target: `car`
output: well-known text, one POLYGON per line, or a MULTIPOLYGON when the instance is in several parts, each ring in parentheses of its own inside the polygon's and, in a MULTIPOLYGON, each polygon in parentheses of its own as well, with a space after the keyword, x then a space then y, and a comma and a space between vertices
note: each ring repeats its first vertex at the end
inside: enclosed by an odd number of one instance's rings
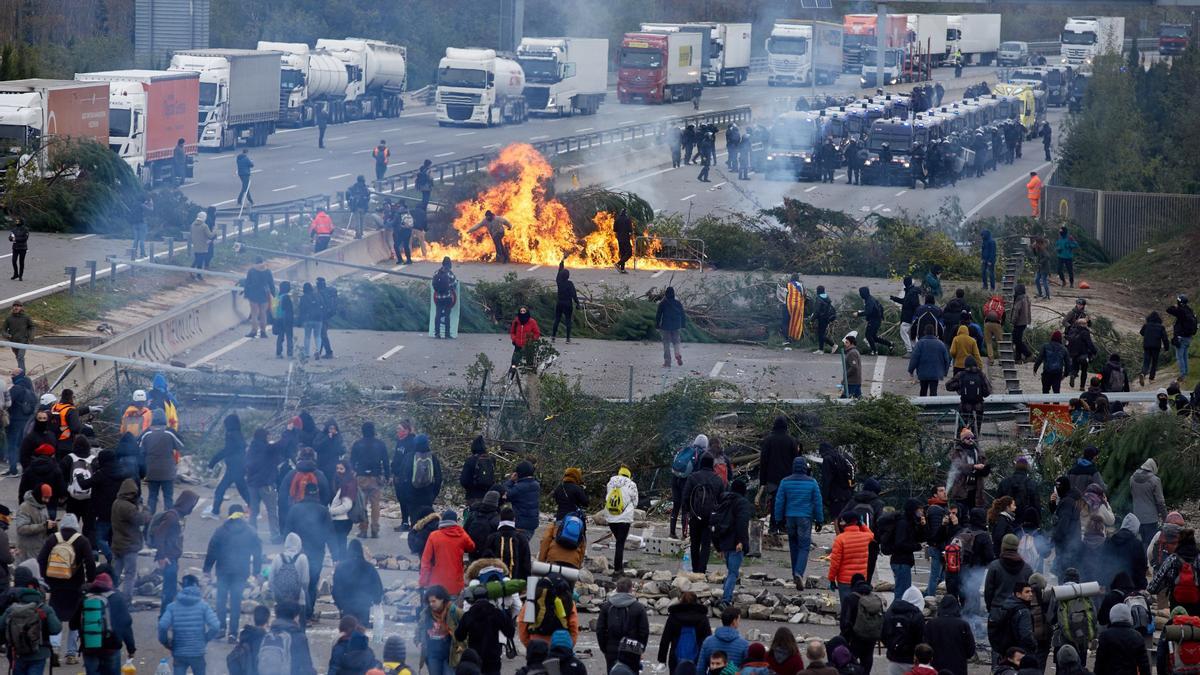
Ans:
POLYGON ((1008 41, 1000 44, 998 52, 998 61, 1001 66, 1021 66, 1028 65, 1030 61, 1030 56, 1028 43, 1021 41, 1008 41))

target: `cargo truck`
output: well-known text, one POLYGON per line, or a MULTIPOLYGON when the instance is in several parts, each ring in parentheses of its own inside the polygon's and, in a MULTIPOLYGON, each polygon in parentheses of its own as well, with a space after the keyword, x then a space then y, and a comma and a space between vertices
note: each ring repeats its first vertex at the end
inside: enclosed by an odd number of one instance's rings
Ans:
POLYGON ((607 89, 608 39, 565 38, 523 38, 517 49, 517 58, 525 77, 524 95, 529 114, 571 115, 576 112, 589 115, 595 113, 605 98, 607 89))
POLYGON ((812 85, 814 73, 817 85, 835 82, 842 70, 844 54, 843 47, 843 27, 839 24, 816 21, 790 20, 777 20, 765 45, 768 56, 768 86, 812 85), (812 39, 815 28, 816 40, 812 39))
POLYGON ((700 34, 691 32, 653 33, 625 33, 619 54, 618 79, 618 101, 623 104, 638 101, 649 103, 666 103, 690 99, 701 90, 702 58, 702 40, 700 34))
POLYGON ((751 24, 743 23, 690 22, 686 23, 643 23, 640 27, 641 32, 695 32, 702 36, 701 50, 702 82, 711 86, 739 84, 748 78, 751 49, 751 24))
POLYGON ((344 100, 344 120, 399 116, 403 108, 402 96, 406 87, 406 48, 376 40, 360 38, 317 39, 316 49, 325 51, 342 62, 348 77, 344 100))
POLYGON ((78 82, 69 80, 26 79, 0 82, 0 143, 3 147, 3 164, 5 169, 20 158, 29 157, 35 159, 38 172, 45 171, 48 167, 52 142, 58 140, 92 140, 108 146, 108 85, 103 83, 78 82))
POLYGON ((306 43, 291 43, 259 41, 256 49, 260 51, 274 51, 282 54, 279 101, 280 115, 279 125, 298 126, 308 126, 315 123, 316 111, 323 107, 328 115, 328 122, 335 123, 345 121, 345 98, 349 82, 347 70, 340 59, 324 51, 311 49, 306 43))
POLYGON ((964 65, 991 65, 995 60, 1000 47, 1001 21, 1001 14, 962 14, 947 16, 946 55, 961 55, 964 65))
POLYGON ((929 68, 939 66, 944 61, 947 51, 948 19, 947 15, 927 14, 908 14, 906 23, 907 31, 906 41, 912 58, 920 68, 929 68))
POLYGON ((197 49, 177 51, 173 54, 168 70, 199 73, 199 146, 217 151, 234 148, 240 140, 250 147, 264 146, 269 136, 274 133, 280 112, 279 100, 281 67, 281 55, 277 52, 235 49, 197 49))
POLYGON ((1161 56, 1172 56, 1182 54, 1189 46, 1191 34, 1191 26, 1187 24, 1163 24, 1159 25, 1158 38, 1158 51, 1161 56))
POLYGON ((441 126, 457 123, 477 124, 491 126, 507 123, 523 123, 527 116, 527 104, 524 94, 526 78, 521 65, 514 60, 498 56, 494 50, 469 48, 465 49, 448 47, 439 63, 436 95, 437 119, 441 126))
MULTIPOLYGON (((867 46, 877 46, 876 33, 877 16, 873 14, 849 14, 844 16, 843 25, 843 72, 860 73, 863 63, 862 49, 867 46)), ((885 48, 901 48, 907 43, 907 15, 888 15, 885 36, 885 48)))
POLYGON ((198 73, 151 70, 119 70, 76 74, 76 81, 108 83, 109 93, 109 121, 108 144, 127 163, 144 184, 151 187, 163 182, 179 180, 188 176, 186 167, 184 176, 176 175, 173 159, 176 144, 182 138, 188 167, 198 150, 197 129, 199 90, 199 77, 198 73))
POLYGON ((1068 18, 1060 35, 1060 51, 1062 59, 1067 63, 1074 64, 1091 63, 1098 54, 1122 54, 1124 45, 1124 17, 1081 16, 1068 18))

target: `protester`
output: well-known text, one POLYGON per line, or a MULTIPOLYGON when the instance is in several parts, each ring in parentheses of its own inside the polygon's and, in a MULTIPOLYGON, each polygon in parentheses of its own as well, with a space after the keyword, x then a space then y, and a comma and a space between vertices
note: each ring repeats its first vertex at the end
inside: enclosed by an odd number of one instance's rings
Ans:
POLYGON ((923 639, 925 620, 923 616, 924 600, 920 591, 916 587, 909 585, 903 593, 902 598, 894 601, 883 616, 882 640, 886 646, 886 656, 889 674, 903 675, 914 662, 914 651, 923 639))
POLYGON ((1027 583, 1032 573, 1032 569, 1020 556, 1018 552, 1019 541, 1014 533, 1004 535, 998 547, 999 557, 988 565, 984 585, 984 600, 986 608, 990 611, 998 610, 1009 598, 1021 583, 1027 583))
MULTIPOLYGON (((617 582, 615 590, 601 606, 596 626, 596 637, 606 662, 606 670, 611 671, 620 656, 631 648, 640 655, 648 643, 650 632, 647 610, 633 595, 633 580, 627 577, 621 577, 617 582)), ((635 664, 630 666, 638 669, 635 664)))
POLYGON ((841 532, 836 536, 830 556, 828 578, 831 585, 838 591, 840 603, 844 606, 852 591, 853 578, 857 576, 867 577, 871 545, 874 541, 874 535, 867 527, 860 524, 859 515, 856 511, 846 511, 840 517, 842 525, 841 532))
POLYGON ((357 480, 349 460, 340 460, 335 466, 333 476, 335 480, 336 491, 329 507, 329 511, 332 523, 331 544, 330 548, 335 561, 340 561, 345 554, 347 538, 357 519, 366 518, 365 509, 359 495, 357 480))
POLYGON ((374 564, 366 560, 361 540, 354 540, 349 542, 346 555, 337 565, 334 571, 332 581, 332 594, 333 600, 343 618, 353 616, 358 623, 369 628, 373 627, 371 608, 383 600, 384 589, 378 572, 374 564))
POLYGON ((276 603, 276 618, 272 623, 259 649, 258 666, 259 675, 263 673, 265 664, 271 664, 271 670, 278 673, 291 673, 295 675, 316 675, 316 670, 313 664, 307 636, 299 620, 303 607, 293 602, 285 601, 276 603))
POLYGON ((165 411, 161 409, 153 409, 151 429, 142 436, 140 444, 145 455, 147 470, 146 479, 149 485, 148 506, 151 513, 156 513, 159 493, 163 493, 163 509, 171 509, 174 501, 174 484, 177 474, 178 454, 184 450, 184 445, 172 430, 168 428, 168 421, 165 411))
POLYGON ((792 473, 780 483, 773 513, 777 521, 786 522, 788 537, 792 576, 798 590, 803 590, 813 527, 819 530, 824 520, 823 504, 819 484, 810 476, 807 460, 797 456, 792 462, 792 473))
POLYGON ((1169 598, 1171 607, 1183 606, 1191 616, 1200 616, 1200 578, 1196 570, 1198 551, 1194 530, 1189 528, 1180 531, 1178 544, 1174 553, 1168 556, 1156 570, 1147 590, 1153 596, 1165 590, 1169 598))
POLYGON ((935 334, 935 327, 927 324, 923 329, 922 335, 910 351, 908 370, 909 376, 914 376, 920 383, 920 396, 936 396, 939 382, 945 378, 951 367, 950 355, 945 345, 935 334))
POLYGON ((367 538, 369 529, 371 538, 378 538, 380 523, 381 495, 385 479, 388 474, 387 449, 383 442, 376 437, 376 429, 373 422, 367 421, 361 427, 362 437, 351 446, 350 455, 364 502, 369 506, 369 514, 358 525, 358 537, 367 538))
POLYGON ((726 606, 732 603, 734 591, 739 579, 741 566, 750 547, 749 528, 752 515, 752 508, 746 497, 746 484, 741 480, 736 480, 731 483, 730 490, 723 494, 713 516, 712 529, 713 543, 725 561, 727 574, 724 582, 721 603, 726 606))
POLYGON ((1109 627, 1101 632, 1098 639, 1094 671, 1096 675, 1151 675, 1151 669, 1144 636, 1133 627, 1130 607, 1125 604, 1117 604, 1111 610, 1109 616, 1109 627))
POLYGON ((339 635, 331 651, 327 675, 356 675, 365 673, 381 663, 375 657, 362 626, 353 615, 344 615, 339 623, 339 635))
POLYGON ((148 543, 155 548, 155 561, 162 575, 163 581, 160 614, 176 597, 179 560, 184 552, 183 529, 184 520, 189 516, 199 500, 195 492, 185 489, 180 493, 179 498, 173 506, 151 520, 148 525, 148 543))
POLYGON ((862 371, 861 356, 857 346, 857 331, 852 331, 843 338, 843 349, 845 362, 843 398, 862 398, 862 371))
POLYGON ((206 671, 205 654, 208 642, 219 635, 219 621, 215 612, 202 600, 199 581, 194 575, 186 575, 182 581, 182 588, 177 599, 166 606, 158 621, 158 641, 172 653, 176 675, 186 675, 189 667, 194 675, 203 675, 206 671))
POLYGON ((969 662, 975 657, 976 651, 975 639, 970 626, 961 616, 961 608, 958 600, 953 594, 945 594, 939 601, 936 615, 925 623, 922 640, 933 648, 932 666, 940 671, 945 670, 954 675, 967 675, 969 662))
POLYGON ((625 543, 634 519, 634 515, 638 502, 638 485, 633 481, 628 467, 621 465, 616 475, 610 478, 606 487, 606 515, 609 528, 613 535, 615 546, 613 566, 614 574, 618 576, 623 573, 623 567, 625 543))
POLYGON ((300 538, 304 553, 313 572, 308 580, 307 603, 307 618, 312 619, 318 589, 319 571, 323 565, 325 550, 330 544, 329 539, 333 532, 331 515, 320 496, 318 486, 313 483, 307 483, 304 488, 304 499, 289 510, 284 532, 290 534, 297 534, 300 538))
POLYGON ((84 584, 92 581, 95 576, 95 560, 92 547, 88 539, 82 535, 77 517, 73 514, 65 514, 59 525, 59 530, 46 540, 38 557, 38 564, 41 574, 50 590, 50 605, 58 616, 66 618, 69 623, 63 643, 65 654, 64 663, 71 665, 78 664, 77 643, 77 633, 81 627, 79 614, 84 584))
POLYGON ((441 515, 438 530, 429 537, 421 559, 420 586, 440 585, 453 595, 460 593, 464 586, 464 576, 463 556, 474 550, 474 544, 466 532, 458 523, 458 514, 452 510, 445 510, 441 515))
POLYGON ((293 532, 287 535, 283 542, 282 550, 272 558, 268 576, 269 588, 278 608, 281 603, 293 603, 302 608, 307 607, 308 584, 314 570, 319 577, 319 567, 310 571, 310 563, 304 552, 300 536, 293 532))
POLYGON ((225 634, 232 640, 238 636, 241 612, 241 603, 248 578, 263 568, 262 547, 258 536, 246 521, 244 507, 234 504, 229 507, 228 517, 214 533, 209 542, 203 568, 204 573, 208 575, 215 570, 217 583, 216 598, 216 609, 220 633, 225 634))
POLYGON ((671 349, 674 348, 675 360, 678 366, 683 366, 681 351, 681 332, 687 323, 687 316, 682 304, 677 300, 674 287, 669 286, 665 291, 663 299, 659 302, 656 314, 655 324, 660 333, 663 346, 663 368, 671 368, 671 349))
POLYGON ((470 609, 462 616, 454 633, 455 640, 466 643, 469 648, 479 654, 482 675, 500 675, 502 663, 502 648, 499 638, 500 634, 511 640, 515 634, 515 627, 511 616, 489 601, 472 602, 470 609))
MULTIPOLYGON (((798 443, 788 432, 786 418, 780 416, 775 418, 771 432, 759 442, 759 471, 760 489, 758 501, 760 506, 764 506, 770 515, 769 530, 770 534, 782 534, 784 523, 776 517, 774 507, 776 496, 780 483, 791 474, 793 462, 799 451, 798 443)), ((824 483, 825 469, 823 465, 822 475, 824 483)))
POLYGON ((15 633, 22 637, 17 640, 7 639, 7 652, 12 672, 19 675, 28 674, 34 675, 42 673, 52 656, 50 637, 61 633, 63 625, 53 608, 46 601, 45 595, 39 586, 39 580, 29 568, 20 565, 14 574, 14 587, 5 598, 10 602, 0 618, 0 630, 6 637, 15 633), (33 637, 40 635, 40 640, 33 637))
POLYGON ((736 669, 741 665, 745 658, 749 643, 739 632, 740 612, 737 607, 727 607, 721 611, 720 617, 722 625, 716 629, 712 635, 702 641, 698 663, 707 663, 712 653, 720 651, 726 655, 729 663, 736 669))
POLYGON ((273 543, 278 543, 281 537, 277 491, 278 477, 278 467, 284 459, 278 445, 269 442, 267 430, 259 428, 254 432, 247 452, 246 479, 249 494, 250 522, 251 526, 257 528, 257 520, 262 508, 266 508, 269 530, 273 543))
POLYGON ((839 624, 841 637, 845 639, 849 650, 858 661, 864 671, 869 673, 872 667, 875 644, 882 636, 884 620, 884 602, 874 591, 863 575, 854 573, 850 585, 850 592, 841 603, 839 624))
POLYGON ((667 666, 671 674, 675 675, 682 663, 695 663, 700 654, 700 647, 711 634, 708 608, 701 604, 694 592, 686 591, 681 594, 679 602, 670 606, 667 611, 667 619, 662 632, 657 658, 658 662, 667 666))
POLYGON ((496 468, 495 457, 490 454, 483 436, 476 436, 471 445, 471 454, 464 462, 460 475, 459 484, 463 487, 468 504, 481 499, 496 485, 496 468))
MULTIPOLYGON (((690 556, 693 572, 706 573, 711 543, 710 522, 724 489, 723 483, 713 470, 714 463, 711 455, 705 454, 700 457, 699 467, 688 476, 683 489, 682 500, 690 529, 690 556)), ((776 509, 778 514, 778 503, 776 509)))
POLYGON ((97 574, 93 582, 84 588, 84 596, 81 606, 82 644, 83 662, 88 674, 105 675, 119 675, 121 671, 121 647, 125 647, 129 659, 133 658, 137 650, 129 604, 120 593, 115 593, 112 579, 108 573, 102 572, 97 574))
POLYGON ((1023 654, 1035 654, 1037 647, 1033 632, 1032 619, 1029 606, 1033 599, 1031 587, 1027 581, 1015 583, 1011 593, 1005 597, 1002 603, 989 613, 987 634, 994 655, 1007 654, 1011 657, 1010 651, 1015 648, 1023 654))
POLYGON ((426 589, 417 624, 416 640, 421 649, 418 666, 427 666, 430 675, 446 675, 457 662, 464 646, 453 636, 462 618, 462 611, 452 599, 444 587, 435 584, 426 589))

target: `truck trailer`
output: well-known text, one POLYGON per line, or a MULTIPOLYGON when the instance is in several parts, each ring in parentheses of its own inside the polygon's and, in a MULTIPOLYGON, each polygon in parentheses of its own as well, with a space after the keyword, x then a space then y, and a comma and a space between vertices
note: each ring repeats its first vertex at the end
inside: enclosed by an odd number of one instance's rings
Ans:
POLYGON ((608 39, 563 38, 523 38, 517 49, 517 59, 525 75, 524 97, 530 114, 570 115, 577 112, 594 115, 605 98, 607 89, 608 39))
POLYGON ((642 32, 694 32, 701 34, 702 83, 712 86, 738 84, 748 79, 751 50, 751 23, 690 22, 686 23, 644 23, 639 27, 642 32))
POLYGON ((44 172, 48 167, 53 141, 80 140, 92 140, 108 146, 109 118, 108 85, 104 83, 78 82, 70 80, 26 79, 0 82, 0 142, 4 147, 4 164, 6 168, 19 158, 30 157, 36 160, 37 171, 44 172))
POLYGON ((109 89, 109 146, 125 160, 144 185, 152 187, 162 182, 182 180, 187 175, 176 175, 173 159, 178 140, 182 141, 189 166, 198 150, 197 129, 199 93, 199 77, 198 73, 154 70, 118 70, 75 74, 75 80, 86 82, 107 82, 109 89))
POLYGON ((296 126, 309 126, 315 123, 316 111, 321 108, 325 108, 330 124, 345 121, 345 99, 349 82, 347 70, 340 59, 327 52, 312 49, 306 43, 291 43, 259 41, 256 49, 260 51, 274 51, 282 54, 279 102, 281 125, 296 126))
POLYGON ((406 87, 406 48, 377 40, 361 38, 317 39, 316 47, 341 61, 345 69, 348 81, 345 91, 343 120, 385 117, 393 118, 399 116, 403 108, 402 96, 406 87))
MULTIPOLYGON (((863 63, 862 49, 868 46, 877 47, 876 32, 877 14, 849 14, 844 16, 843 25, 843 72, 860 73, 863 63)), ((894 15, 888 14, 884 45, 886 49, 902 48, 907 42, 907 15, 894 15)))
POLYGON ((281 67, 281 53, 236 49, 198 49, 178 51, 173 54, 168 70, 199 73, 199 147, 218 151, 234 148, 239 140, 251 147, 263 146, 275 130, 280 114, 279 100, 281 67))
POLYGON ((639 32, 624 34, 619 55, 618 86, 618 101, 623 104, 638 101, 649 103, 666 103, 690 99, 701 91, 702 57, 702 35, 694 32, 659 33, 639 32))
POLYGON ((946 52, 947 56, 960 54, 964 65, 990 65, 995 62, 1000 45, 1001 25, 1001 14, 961 14, 947 16, 946 52))
POLYGON ((768 86, 799 85, 812 85, 814 74, 817 85, 833 83, 842 71, 844 54, 843 47, 843 27, 836 23, 787 19, 776 21, 765 44, 769 69, 768 86), (815 30, 817 39, 812 38, 815 30))
POLYGON ((492 126, 507 123, 523 123, 527 117, 527 104, 524 94, 526 80, 523 69, 517 61, 498 56, 494 50, 469 48, 465 49, 448 47, 439 63, 436 96, 438 125, 462 123, 492 126))
POLYGON ((930 14, 909 14, 906 21, 907 33, 906 41, 909 46, 911 57, 920 67, 927 68, 939 66, 945 59, 947 52, 948 18, 946 15, 930 14))
POLYGON ((1091 63, 1098 54, 1122 54, 1124 45, 1124 17, 1081 16, 1068 18, 1060 36, 1061 56, 1065 63, 1076 64, 1091 63))

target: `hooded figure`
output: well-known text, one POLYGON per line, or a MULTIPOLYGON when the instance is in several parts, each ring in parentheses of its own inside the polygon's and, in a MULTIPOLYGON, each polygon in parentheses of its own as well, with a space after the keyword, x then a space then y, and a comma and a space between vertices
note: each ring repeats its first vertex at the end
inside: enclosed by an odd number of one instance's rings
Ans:
POLYGON ((1131 608, 1123 603, 1112 606, 1109 615, 1109 627, 1099 634, 1094 671, 1096 675, 1127 675, 1133 673, 1152 673, 1144 636, 1133 629, 1131 608))
POLYGON ((1053 526, 1051 532, 1051 539, 1054 544, 1056 561, 1055 568, 1060 573, 1076 564, 1076 556, 1081 545, 1080 532, 1081 517, 1078 502, 1082 498, 1079 492, 1073 488, 1071 481, 1067 476, 1056 478, 1054 491, 1051 496, 1054 509, 1053 526))
POLYGON ((424 506, 432 507, 435 500, 440 493, 443 480, 443 469, 441 461, 437 454, 431 450, 429 438, 427 434, 417 434, 413 440, 413 452, 406 457, 406 463, 400 470, 403 477, 407 479, 406 485, 410 508, 415 509, 424 506), (425 471, 417 471, 418 462, 423 462, 427 460, 432 463, 432 474, 430 482, 426 485, 419 486, 413 483, 414 478, 425 480, 420 475, 425 471))
POLYGON ((76 516, 69 513, 61 517, 59 531, 47 537, 38 556, 39 567, 50 589, 50 605, 60 617, 73 618, 79 610, 83 597, 83 588, 85 581, 95 578, 95 559, 91 543, 80 532, 80 525, 76 516), (54 577, 54 570, 49 566, 51 550, 61 542, 69 542, 75 553, 76 565, 68 579, 54 577))
POLYGON ((934 648, 934 657, 931 665, 938 670, 948 670, 954 675, 968 675, 968 663, 976 654, 975 639, 970 626, 961 616, 961 607, 957 597, 948 593, 940 598, 936 616, 927 621, 924 628, 923 641, 934 648))
POLYGON ((1158 475, 1158 466, 1154 458, 1149 458, 1133 474, 1130 480, 1130 491, 1132 503, 1131 512, 1136 515, 1141 525, 1140 536, 1147 545, 1157 530, 1159 522, 1165 520, 1167 512, 1161 481, 1158 475))
POLYGON ((374 565, 365 559, 362 543, 359 539, 352 539, 347 546, 347 556, 335 567, 332 583, 332 594, 334 602, 343 616, 352 615, 364 626, 371 628, 371 607, 383 601, 383 588, 379 574, 374 565))
POLYGON ((302 541, 298 534, 292 532, 285 537, 282 550, 272 558, 268 578, 271 584, 271 591, 277 602, 281 598, 296 601, 302 609, 307 606, 307 589, 310 576, 310 565, 307 557, 303 552, 302 541), (292 584, 290 573, 281 576, 279 571, 286 566, 294 567, 298 578, 298 588, 289 587, 286 589, 276 588, 276 580, 287 579, 288 585, 292 584))
POLYGON ((1112 579, 1118 574, 1123 573, 1128 574, 1133 581, 1133 590, 1146 590, 1148 563, 1144 546, 1142 544, 1139 518, 1135 514, 1131 513, 1126 515, 1122 521, 1120 529, 1105 541, 1102 559, 1108 566, 1108 570, 1100 575, 1100 580, 1112 579))
MULTIPOLYGON (((658 662, 667 664, 670 672, 675 673, 677 665, 682 661, 693 661, 698 655, 700 646, 711 633, 708 607, 693 598, 693 602, 682 601, 670 606, 667 611, 667 618, 660 641, 657 658, 658 662), (691 641, 693 652, 681 655, 678 651, 681 647, 680 638, 683 633, 690 630, 692 637, 691 641)), ((686 648, 687 644, 681 645, 686 648)))
POLYGON ((468 534, 458 523, 457 513, 451 510, 442 512, 438 530, 429 536, 421 559, 419 581, 421 588, 427 588, 432 585, 441 585, 453 596, 459 594, 465 585, 464 580, 463 556, 473 551, 475 546, 468 534))
POLYGON ((648 644, 650 629, 646 607, 633 595, 631 583, 629 590, 622 591, 619 581, 618 589, 610 595, 601 607, 596 626, 596 637, 607 663, 616 664, 624 640, 629 639, 635 640, 645 648, 648 644))
POLYGON ((202 600, 201 590, 198 584, 186 585, 179 593, 177 599, 166 607, 158 622, 158 637, 161 644, 169 648, 174 657, 192 658, 203 657, 206 651, 209 637, 216 635, 219 629, 218 619, 213 609, 202 600))
POLYGON ((714 461, 712 455, 705 453, 701 455, 699 467, 688 476, 683 488, 682 500, 685 516, 690 518, 691 556, 693 572, 706 572, 711 541, 708 530, 712 512, 725 488, 722 479, 713 471, 714 461))
POLYGON ((534 465, 527 460, 519 462, 515 468, 515 479, 506 480, 503 486, 503 495, 513 507, 516 515, 516 528, 530 535, 538 528, 539 521, 540 484, 534 476, 534 465))
POLYGON ((465 528, 475 545, 475 550, 469 555, 472 561, 477 560, 485 554, 487 541, 491 535, 497 531, 500 521, 499 508, 500 494, 495 491, 489 491, 484 495, 483 499, 468 507, 471 515, 469 525, 465 528))
POLYGON ((882 640, 886 647, 886 658, 890 663, 907 665, 914 663, 914 649, 923 641, 925 620, 923 615, 924 601, 922 593, 914 586, 908 586, 900 600, 894 600, 884 615, 882 640))
POLYGON ((36 558, 40 552, 48 533, 46 524, 49 520, 46 502, 51 496, 49 488, 41 489, 45 486, 39 486, 38 491, 30 490, 25 492, 13 524, 17 534, 18 561, 23 561, 36 558))
POLYGON ((832 518, 841 514, 852 497, 855 472, 855 466, 848 456, 840 450, 825 442, 821 442, 819 446, 819 454, 822 459, 821 470, 821 492, 828 505, 828 512, 832 518))
POLYGON ((996 609, 1008 601, 1018 583, 1027 583, 1033 572, 1029 564, 1024 561, 1018 553, 1019 541, 1014 533, 1003 536, 998 557, 988 565, 984 585, 984 600, 989 611, 996 609))
POLYGON ((560 521, 568 514, 580 510, 586 510, 588 503, 588 497, 583 485, 583 477, 581 469, 577 467, 569 467, 564 470, 562 481, 554 490, 551 495, 556 505, 555 520, 560 521))

